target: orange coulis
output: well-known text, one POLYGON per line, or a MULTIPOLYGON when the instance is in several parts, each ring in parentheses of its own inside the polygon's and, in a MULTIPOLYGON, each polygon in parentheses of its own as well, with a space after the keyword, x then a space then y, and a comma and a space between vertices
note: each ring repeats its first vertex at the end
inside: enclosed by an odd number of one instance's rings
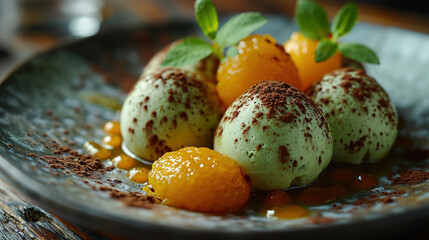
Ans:
POLYGON ((240 209, 260 209, 261 215, 282 219, 295 219, 309 216, 311 212, 309 207, 330 204, 337 200, 358 192, 372 189, 378 185, 378 178, 387 174, 388 167, 391 163, 385 160, 379 163, 371 163, 358 165, 342 163, 331 163, 315 182, 310 186, 282 191, 260 191, 254 190, 250 195, 250 188, 233 160, 212 150, 205 148, 187 148, 177 151, 168 153, 160 159, 164 162, 151 166, 143 163, 125 154, 121 148, 122 139, 120 133, 118 122, 109 122, 104 125, 103 129, 106 134, 101 140, 102 144, 91 142, 86 142, 92 149, 92 154, 102 160, 109 161, 116 167, 125 171, 128 179, 137 183, 146 183, 151 179, 152 189, 145 187, 145 191, 164 200, 164 204, 191 210, 212 213, 222 213, 234 210, 240 215, 240 209), (206 167, 201 167, 201 158, 210 159, 206 167), (186 182, 186 178, 195 174, 198 178, 186 182), (203 194, 195 194, 202 189, 207 192, 203 194), (216 171, 210 171, 214 166, 218 166, 216 171), (235 181, 234 184, 226 188, 227 184, 235 181), (149 172, 154 167, 155 171, 149 172))
POLYGON ((101 140, 102 145, 95 142, 86 142, 84 147, 91 149, 90 153, 101 160, 109 161, 117 168, 126 171, 126 177, 130 180, 137 183, 146 183, 148 179, 148 174, 152 166, 143 163, 129 156, 123 152, 121 147, 122 141, 120 130, 120 122, 109 121, 103 125, 103 130, 106 134, 101 140))
POLYGON ((356 193, 362 191, 370 190, 374 188, 378 185, 378 178, 386 175, 389 168, 388 165, 392 164, 390 160, 385 160, 379 163, 371 163, 358 165, 342 163, 331 163, 315 182, 309 186, 300 188, 292 189, 284 191, 254 191, 249 202, 250 207, 260 208, 267 217, 274 217, 280 219, 287 219, 307 217, 310 213, 309 208, 322 205, 330 204, 345 197, 356 193))
POLYGON ((309 215, 310 211, 306 208, 302 206, 295 204, 286 204, 288 205, 284 205, 276 207, 271 208, 267 210, 266 211, 266 216, 269 217, 274 217, 280 219, 293 219, 305 217, 309 215))

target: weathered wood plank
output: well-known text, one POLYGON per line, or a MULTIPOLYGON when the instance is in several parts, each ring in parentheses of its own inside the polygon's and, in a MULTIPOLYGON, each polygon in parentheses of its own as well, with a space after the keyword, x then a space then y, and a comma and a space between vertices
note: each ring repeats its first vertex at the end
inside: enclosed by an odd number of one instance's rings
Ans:
POLYGON ((19 239, 68 239, 72 240, 87 239, 94 239, 88 235, 88 234, 71 224, 67 225, 50 214, 32 203, 26 200, 14 190, 5 182, 0 177, 0 239, 10 240, 19 239))

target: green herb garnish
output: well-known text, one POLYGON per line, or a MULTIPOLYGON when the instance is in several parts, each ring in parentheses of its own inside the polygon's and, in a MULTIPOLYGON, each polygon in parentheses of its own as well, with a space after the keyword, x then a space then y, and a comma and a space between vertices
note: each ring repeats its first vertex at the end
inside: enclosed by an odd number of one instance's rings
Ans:
POLYGON ((238 54, 236 47, 234 45, 247 36, 267 23, 268 19, 264 17, 259 13, 255 12, 249 12, 236 15, 230 19, 218 30, 219 24, 218 17, 214 4, 209 0, 196 0, 194 4, 196 19, 205 36, 210 40, 208 41, 195 37, 189 37, 185 38, 179 43, 175 45, 170 49, 161 65, 164 67, 168 66, 175 67, 179 67, 198 62, 212 54, 216 55, 221 61, 225 58, 224 53, 227 48, 227 57, 238 54))
POLYGON ((368 48, 362 45, 353 43, 344 43, 338 42, 339 38, 342 37, 351 31, 357 20, 358 16, 358 9, 354 3, 348 3, 338 11, 329 30, 329 21, 325 9, 317 3, 310 0, 299 0, 296 7, 295 18, 301 32, 305 37, 319 41, 316 51, 315 58, 316 62, 320 62, 325 61, 334 55, 337 50, 339 50, 343 56, 356 61, 377 64, 379 64, 379 60, 375 52, 368 48))

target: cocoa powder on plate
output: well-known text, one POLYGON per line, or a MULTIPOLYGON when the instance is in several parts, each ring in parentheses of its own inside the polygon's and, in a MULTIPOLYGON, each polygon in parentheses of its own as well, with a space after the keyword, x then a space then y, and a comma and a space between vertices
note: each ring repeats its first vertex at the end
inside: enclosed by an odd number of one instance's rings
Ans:
POLYGON ((412 185, 422 183, 428 180, 429 180, 429 172, 427 172, 423 170, 404 170, 399 173, 400 175, 401 176, 392 179, 391 185, 400 185, 398 184, 405 185, 412 185))

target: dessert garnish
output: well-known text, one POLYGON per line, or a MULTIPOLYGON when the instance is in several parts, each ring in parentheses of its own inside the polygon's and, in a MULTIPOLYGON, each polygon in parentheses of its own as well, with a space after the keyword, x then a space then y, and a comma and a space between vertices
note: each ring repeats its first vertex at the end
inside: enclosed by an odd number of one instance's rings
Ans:
POLYGON ((164 67, 178 67, 183 66, 197 62, 213 54, 220 60, 224 60, 224 52, 228 47, 227 55, 233 55, 237 52, 233 45, 249 35, 254 31, 258 29, 269 21, 259 13, 255 12, 248 12, 239 14, 234 16, 230 19, 219 29, 219 23, 216 8, 210 0, 196 0, 194 6, 196 19, 204 34, 209 40, 209 42, 197 37, 189 37, 185 38, 179 43, 171 48, 168 53, 161 66, 164 67))
POLYGON ((223 103, 227 106, 231 105, 236 99, 253 85, 265 80, 275 80, 284 82, 297 88, 301 88, 301 83, 299 78, 298 71, 289 55, 285 51, 283 47, 277 44, 276 40, 272 36, 268 35, 251 35, 240 41, 237 47, 238 54, 228 58, 220 64, 217 74, 217 91, 223 103))
POLYGON ((155 191, 157 197, 161 198, 164 204, 195 211, 214 213, 224 213, 233 211, 242 207, 246 204, 250 194, 250 186, 239 167, 234 160, 216 151, 206 148, 186 147, 174 152, 170 152, 165 154, 153 164, 152 169, 149 175, 149 183, 155 191))
POLYGON ((314 82, 326 74, 341 67, 342 63, 342 56, 349 59, 360 62, 378 64, 379 60, 375 52, 369 48, 361 44, 339 42, 339 39, 349 33, 356 23, 358 16, 358 11, 355 3, 348 3, 338 11, 332 23, 331 28, 329 26, 329 20, 326 12, 323 7, 311 0, 298 0, 295 12, 295 19, 298 25, 300 32, 294 32, 289 40, 285 44, 286 51, 290 54, 298 69, 301 80, 303 85, 301 90, 305 90, 314 82))
POLYGON ((344 56, 357 61, 378 64, 379 60, 375 52, 363 45, 355 43, 342 43, 338 42, 339 38, 344 36, 351 31, 358 18, 358 9, 354 3, 348 3, 338 11, 332 23, 331 30, 329 30, 329 22, 325 10, 318 4, 310 0, 298 0, 295 18, 300 30, 305 37, 319 41, 316 51, 315 58, 317 62, 325 61, 335 54, 337 48, 344 56))

